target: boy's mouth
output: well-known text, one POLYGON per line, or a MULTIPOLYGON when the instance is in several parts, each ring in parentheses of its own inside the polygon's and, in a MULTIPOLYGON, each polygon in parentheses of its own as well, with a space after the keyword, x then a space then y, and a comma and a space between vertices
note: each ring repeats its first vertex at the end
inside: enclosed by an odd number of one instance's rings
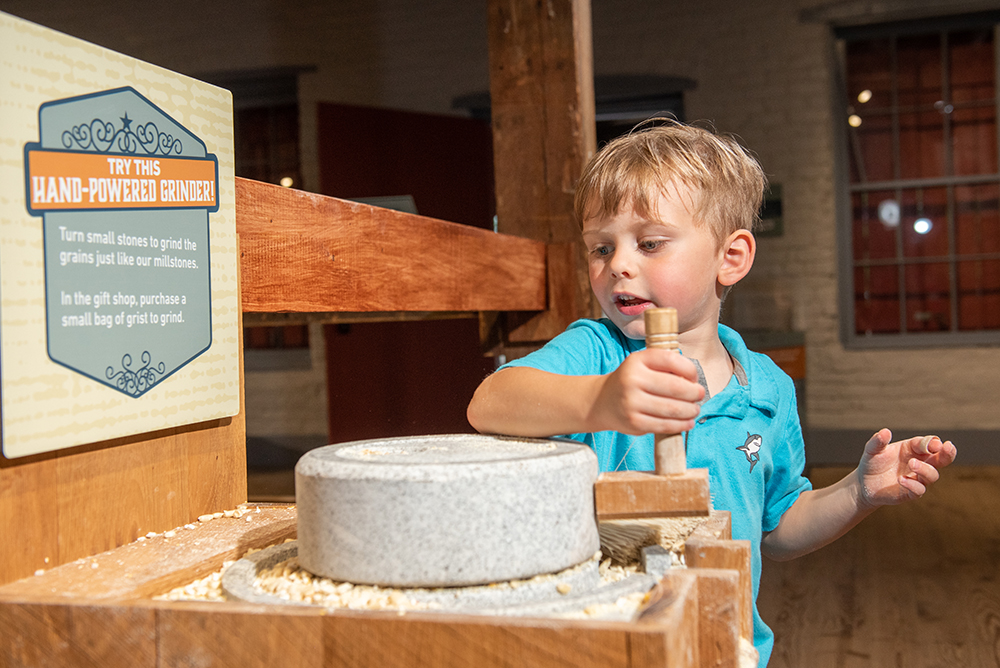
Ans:
POLYGON ((652 302, 635 296, 624 294, 620 294, 615 296, 614 302, 618 311, 625 316, 635 316, 640 315, 647 308, 654 306, 652 302))

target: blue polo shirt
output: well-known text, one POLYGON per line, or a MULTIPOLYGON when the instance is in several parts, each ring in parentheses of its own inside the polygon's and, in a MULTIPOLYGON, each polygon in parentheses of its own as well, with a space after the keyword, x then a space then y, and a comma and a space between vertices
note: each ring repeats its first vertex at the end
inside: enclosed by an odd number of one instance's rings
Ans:
MULTIPOLYGON (((760 655, 760 666, 766 666, 773 646, 773 632, 761 621, 756 606, 761 567, 760 544, 763 532, 775 530, 783 514, 811 484, 802 474, 805 462, 804 446, 792 380, 765 355, 749 351, 738 333, 724 325, 719 325, 719 338, 735 362, 736 371, 723 391, 704 401, 695 428, 686 434, 687 462, 689 468, 708 468, 713 508, 731 512, 733 538, 751 541, 754 609, 754 643, 760 655)), ((500 367, 529 367, 565 375, 602 375, 616 370, 628 354, 645 348, 644 341, 627 338, 609 319, 577 321, 538 351, 500 367)), ((597 454, 601 471, 654 469, 653 435, 634 436, 613 432, 567 435, 590 446, 597 454)))

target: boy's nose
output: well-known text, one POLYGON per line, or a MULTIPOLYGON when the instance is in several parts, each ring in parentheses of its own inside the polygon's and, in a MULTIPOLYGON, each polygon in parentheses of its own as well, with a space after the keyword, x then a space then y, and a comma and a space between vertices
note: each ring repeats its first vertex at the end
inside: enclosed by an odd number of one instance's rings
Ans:
POLYGON ((609 266, 613 277, 618 278, 632 278, 634 273, 634 268, 628 254, 619 251, 614 254, 609 266))

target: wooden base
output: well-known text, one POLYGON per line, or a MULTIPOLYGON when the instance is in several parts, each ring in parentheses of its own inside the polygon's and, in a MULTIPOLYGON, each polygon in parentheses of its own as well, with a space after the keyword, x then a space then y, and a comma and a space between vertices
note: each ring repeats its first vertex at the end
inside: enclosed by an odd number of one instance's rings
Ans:
MULTIPOLYGON (((732 603, 743 599, 730 596, 743 571, 713 569, 710 555, 696 569, 671 570, 652 592, 635 622, 612 622, 535 618, 500 618, 456 614, 336 611, 307 607, 147 600, 148 595, 209 574, 237 553, 294 535, 294 506, 264 506, 239 519, 220 518, 196 528, 131 544, 0 587, 0 666, 100 666, 104 668, 155 668, 187 664, 196 659, 199 665, 352 667, 449 668, 472 665, 485 667, 686 668, 704 665, 737 666, 732 603), (714 659, 710 665, 702 661, 703 652, 714 659)), ((729 515, 715 512, 693 538, 724 544, 729 533, 729 515)))
POLYGON ((237 416, 11 460, 0 457, 0 565, 0 585, 25 577, 42 568, 46 569, 131 542, 150 531, 159 532, 195 520, 199 515, 231 508, 246 501, 246 440, 243 414, 237 416))
POLYGON ((655 601, 646 616, 636 623, 605 623, 581 621, 475 617, 437 614, 344 612, 326 613, 319 608, 266 607, 225 603, 135 603, 130 605, 44 602, 0 603, 0 622, 5 629, 0 641, 0 663, 12 666, 99 666, 103 668, 154 668, 189 665, 258 667, 287 666, 374 668, 457 668, 469 666, 488 668, 534 667, 541 668, 695 668, 698 664, 697 621, 697 590, 693 575, 681 573, 667 577, 654 592, 655 601))
POLYGON ((688 469, 682 475, 660 476, 650 472, 610 472, 601 474, 595 484, 595 507, 598 520, 619 519, 646 517, 695 516, 707 516, 711 510, 707 469, 688 469))
POLYGON ((203 577, 221 568, 224 562, 238 559, 250 549, 259 549, 296 536, 296 510, 293 504, 248 504, 243 507, 246 514, 238 518, 221 518, 204 522, 194 521, 193 529, 179 528, 90 557, 83 558, 0 587, 0 597, 52 596, 93 600, 129 601, 155 596, 203 577))

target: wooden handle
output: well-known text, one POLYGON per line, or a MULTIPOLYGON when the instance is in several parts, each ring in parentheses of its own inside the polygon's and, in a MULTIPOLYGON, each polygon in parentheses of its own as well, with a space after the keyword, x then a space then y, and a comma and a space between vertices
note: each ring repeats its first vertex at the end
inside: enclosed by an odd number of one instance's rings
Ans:
MULTIPOLYGON (((664 308, 651 308, 644 311, 645 334, 647 347, 679 351, 677 310, 668 306, 664 308)), ((686 472, 686 458, 683 434, 664 435, 658 434, 654 436, 655 448, 654 458, 656 475, 678 475, 686 472)))

